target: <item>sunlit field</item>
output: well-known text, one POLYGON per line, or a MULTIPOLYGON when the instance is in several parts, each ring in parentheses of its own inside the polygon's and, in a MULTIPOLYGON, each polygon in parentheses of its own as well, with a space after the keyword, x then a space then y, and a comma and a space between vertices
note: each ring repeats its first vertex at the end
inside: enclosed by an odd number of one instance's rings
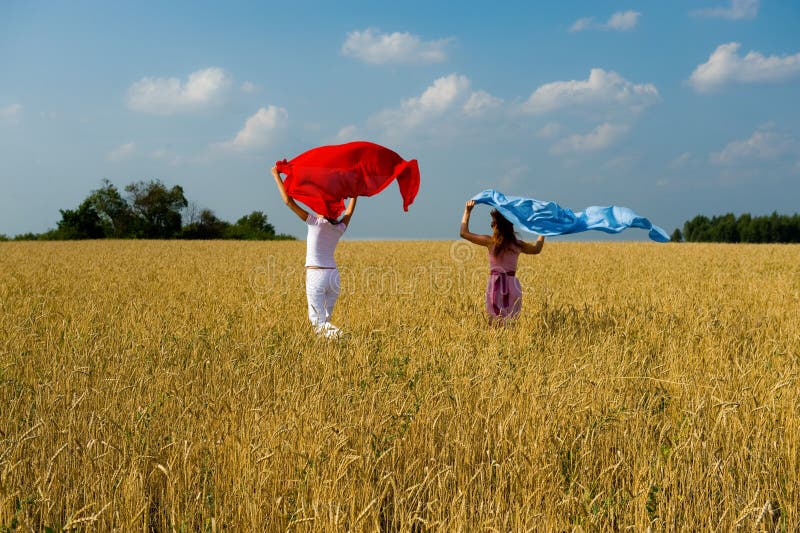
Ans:
POLYGON ((551 238, 540 256, 522 256, 518 274, 524 289, 523 315, 512 328, 490 328, 483 313, 487 252, 464 242, 343 242, 337 251, 343 289, 332 321, 349 333, 339 342, 314 338, 306 316, 302 242, 101 242, 0 243, 0 530, 239 531, 384 531, 701 530, 798 530, 800 521, 800 246, 556 242, 551 238))

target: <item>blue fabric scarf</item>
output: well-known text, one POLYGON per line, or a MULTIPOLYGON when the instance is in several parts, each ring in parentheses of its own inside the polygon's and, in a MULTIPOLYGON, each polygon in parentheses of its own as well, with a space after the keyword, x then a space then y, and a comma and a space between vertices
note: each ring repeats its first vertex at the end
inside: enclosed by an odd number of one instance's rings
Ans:
POLYGON ((589 206, 582 212, 575 213, 570 209, 562 207, 555 203, 520 197, 506 196, 502 193, 488 188, 471 198, 477 203, 493 206, 508 220, 530 232, 548 236, 576 233, 591 230, 597 230, 609 233, 618 233, 630 227, 649 230, 649 238, 658 242, 667 242, 671 239, 663 229, 654 225, 646 218, 639 216, 629 208, 614 206, 603 207, 597 206, 589 206))

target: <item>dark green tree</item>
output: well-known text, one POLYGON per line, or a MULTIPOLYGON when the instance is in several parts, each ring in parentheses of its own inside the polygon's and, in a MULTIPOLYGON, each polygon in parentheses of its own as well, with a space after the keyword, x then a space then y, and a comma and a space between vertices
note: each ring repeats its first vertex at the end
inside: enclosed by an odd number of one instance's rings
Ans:
MULTIPOLYGON (((15 235, 13 239, 15 241, 24 241, 41 240, 45 240, 42 235, 31 232, 20 234, 15 235)), ((57 230, 50 230, 47 234, 53 234, 57 232, 57 230)))
POLYGON ((752 218, 749 213, 745 213, 738 218, 737 223, 737 228, 740 239, 740 242, 747 243, 751 243, 755 242, 752 224, 752 218))
POLYGON ((274 226, 268 222, 267 215, 260 211, 255 211, 250 214, 242 217, 233 225, 229 227, 226 233, 226 238, 244 240, 266 240, 275 239, 276 235, 274 226))
POLYGON ((131 207, 115 186, 108 180, 104 178, 102 188, 93 191, 87 199, 100 217, 105 236, 109 238, 126 238, 134 236, 136 224, 135 216, 131 207))
POLYGON ((686 241, 693 242, 701 242, 710 240, 710 221, 707 216, 699 215, 684 224, 683 234, 686 241))
MULTIPOLYGON (((267 215, 259 210, 240 218, 234 225, 217 217, 211 209, 204 209, 198 212, 194 204, 187 211, 188 203, 181 186, 175 186, 169 189, 158 180, 136 182, 126 186, 124 196, 109 180, 104 179, 100 188, 95 190, 75 209, 60 210, 62 217, 56 228, 40 234, 28 233, 15 236, 13 240, 46 240, 104 238, 162 238, 266 240, 295 240, 292 235, 276 234, 274 226, 268 222, 267 215), (188 223, 182 227, 184 211, 188 216, 188 223)), ((0 234, 0 240, 10 240, 7 236, 0 234)))
POLYGON ((753 217, 748 212, 736 218, 732 213, 720 216, 715 216, 710 219, 704 216, 700 215, 685 223, 683 235, 686 241, 700 242, 793 243, 800 242, 800 214, 789 216, 774 212, 769 216, 761 216, 753 217))
POLYGON ((671 242, 681 242, 683 241, 683 237, 680 229, 676 228, 673 232, 670 239, 671 242))
POLYGON ((231 226, 228 222, 220 219, 209 209, 202 209, 196 221, 190 223, 183 227, 180 233, 180 238, 187 239, 221 239, 225 237, 227 229, 231 226))
POLYGON ((135 229, 134 234, 138 237, 168 239, 177 236, 181 229, 181 211, 189 205, 181 186, 175 186, 168 190, 159 180, 152 180, 148 182, 141 181, 126 186, 125 190, 129 196, 129 203, 134 216, 135 229))
POLYGON ((57 224, 57 229, 51 236, 56 239, 94 239, 103 238, 105 235, 100 217, 89 200, 87 198, 76 210, 59 210, 63 218, 57 224))
POLYGON ((714 223, 713 225, 716 230, 715 241, 733 243, 740 242, 740 238, 736 218, 731 212, 721 217, 715 217, 714 223))
POLYGON ((753 233, 754 239, 752 242, 770 242, 772 238, 772 233, 769 226, 769 219, 762 217, 755 217, 750 223, 750 228, 753 233))

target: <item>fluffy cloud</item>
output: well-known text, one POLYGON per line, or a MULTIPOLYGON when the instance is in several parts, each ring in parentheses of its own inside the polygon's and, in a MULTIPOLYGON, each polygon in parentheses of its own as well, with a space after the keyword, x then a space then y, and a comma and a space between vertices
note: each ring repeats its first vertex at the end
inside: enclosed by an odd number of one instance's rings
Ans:
POLYGON ((575 134, 563 139, 554 145, 551 149, 552 154, 561 155, 571 153, 580 153, 601 150, 609 147, 625 135, 629 128, 627 125, 604 123, 585 135, 575 134))
POLYGON ((689 163, 692 158, 692 154, 689 152, 685 152, 674 158, 671 162, 669 166, 674 169, 678 169, 683 168, 689 163))
POLYGON ((517 186, 517 185, 530 171, 530 167, 519 160, 515 159, 515 160, 506 162, 502 165, 499 176, 497 180, 498 185, 504 190, 509 190, 517 186))
POLYGON ((740 83, 778 82, 787 80, 800 75, 800 53, 789 56, 765 56, 760 53, 752 51, 741 57, 738 53, 740 43, 732 42, 718 46, 710 56, 707 62, 697 66, 687 82, 698 92, 711 92, 727 84, 740 83))
POLYGON ((660 97, 657 88, 652 84, 634 84, 626 80, 615 72, 594 67, 591 71, 588 80, 579 80, 552 82, 541 86, 535 90, 523 105, 523 111, 532 114, 540 114, 566 108, 620 108, 631 111, 637 112, 659 101, 660 97))
POLYGON ((11 123, 16 122, 22 111, 22 105, 18 104, 14 104, 4 107, 0 107, 0 123, 5 122, 11 123))
POLYGON ((726 7, 705 8, 691 11, 692 16, 708 18, 720 18, 732 20, 745 19, 752 19, 756 17, 758 12, 760 0, 731 0, 730 5, 726 7))
POLYGON ((419 125, 433 118, 440 116, 453 107, 459 101, 466 98, 470 83, 467 77, 462 75, 452 74, 437 79, 418 97, 414 97, 403 101, 399 109, 385 110, 372 119, 373 124, 380 127, 409 129, 419 125))
POLYGON ((638 25, 638 20, 641 15, 641 13, 633 11, 626 11, 624 12, 619 12, 612 15, 606 25, 608 29, 622 31, 626 31, 634 28, 638 25))
POLYGON ((575 133, 568 135, 564 132, 575 127, 576 123, 572 120, 569 128, 557 123, 545 124, 536 132, 536 136, 543 139, 562 138, 550 147, 550 152, 555 155, 572 154, 603 150, 611 146, 628 132, 640 112, 660 101, 659 92, 653 84, 634 84, 615 72, 594 67, 586 80, 561 81, 544 84, 535 90, 521 108, 524 113, 540 115, 556 111, 567 111, 579 120, 577 124, 583 131, 593 127, 589 133, 575 133))
POLYGON ((255 114, 248 118, 244 126, 232 140, 217 145, 226 150, 241 152, 265 147, 275 140, 277 133, 287 125, 288 119, 288 114, 286 110, 271 104, 268 108, 260 108, 255 114))
POLYGON ((562 126, 560 124, 551 122, 551 123, 546 124, 537 130, 536 135, 538 138, 545 139, 550 139, 554 138, 560 134, 562 130, 562 126))
POLYGON ((129 143, 123 144, 112 150, 106 155, 106 159, 111 162, 117 162, 122 161, 132 156, 136 149, 136 145, 133 141, 129 143))
POLYGON ((478 116, 490 110, 498 107, 503 103, 502 99, 495 97, 488 93, 482 90, 471 93, 471 94, 463 106, 464 113, 469 116, 478 116))
POLYGON ((214 67, 193 72, 184 84, 177 78, 156 78, 146 77, 134 83, 128 90, 128 107, 133 110, 158 115, 167 115, 199 111, 221 103, 231 83, 230 77, 220 68, 214 67))
POLYGON ((596 23, 593 17, 587 17, 579 19, 570 27, 570 32, 577 32, 592 29, 622 31, 627 31, 636 27, 641 13, 631 10, 627 11, 614 13, 605 23, 596 23))
POLYGON ((259 88, 255 83, 248 81, 244 81, 241 86, 241 90, 246 93, 253 93, 258 92, 259 88))
POLYGON ((504 116, 500 111, 504 101, 482 90, 475 91, 471 90, 471 82, 466 76, 453 73, 435 80, 420 95, 403 100, 398 107, 385 109, 374 114, 368 118, 363 129, 350 126, 343 128, 337 136, 337 140, 344 140, 357 132, 366 136, 370 134, 383 138, 388 142, 395 142, 406 137, 410 134, 431 136, 439 140, 474 132, 474 127, 480 123, 482 128, 504 116))
POLYGON ((596 24, 593 17, 585 17, 577 20, 570 28, 570 32, 577 32, 582 31, 593 28, 596 24))
POLYGON ((337 142, 343 143, 357 140, 361 137, 359 128, 354 125, 349 125, 340 129, 335 138, 337 142))
POLYGON ((377 29, 369 28, 363 31, 355 31, 349 32, 341 49, 341 53, 346 56, 353 57, 369 64, 386 64, 390 63, 403 64, 428 64, 444 62, 447 58, 447 47, 453 39, 443 39, 425 42, 418 36, 408 33, 395 32, 390 34, 380 33, 377 29))
POLYGON ((787 134, 777 132, 769 127, 764 127, 757 130, 746 140, 730 142, 722 151, 710 154, 710 161, 717 165, 735 165, 760 160, 774 160, 784 156, 800 154, 800 146, 794 138, 787 134))

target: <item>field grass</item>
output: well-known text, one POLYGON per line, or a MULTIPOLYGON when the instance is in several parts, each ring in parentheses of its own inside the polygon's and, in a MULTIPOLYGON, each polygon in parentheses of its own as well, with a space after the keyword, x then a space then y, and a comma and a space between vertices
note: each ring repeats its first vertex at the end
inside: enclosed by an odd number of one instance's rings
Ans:
POLYGON ((343 242, 336 253, 344 279, 333 321, 350 334, 338 343, 314 338, 306 318, 302 242, 105 242, 0 243, 0 531, 96 530, 143 531, 440 531, 611 530, 799 530, 800 518, 800 246, 547 242, 542 255, 521 257, 519 274, 525 294, 522 317, 513 328, 489 328, 482 311, 487 265, 486 252, 463 242, 343 242))

